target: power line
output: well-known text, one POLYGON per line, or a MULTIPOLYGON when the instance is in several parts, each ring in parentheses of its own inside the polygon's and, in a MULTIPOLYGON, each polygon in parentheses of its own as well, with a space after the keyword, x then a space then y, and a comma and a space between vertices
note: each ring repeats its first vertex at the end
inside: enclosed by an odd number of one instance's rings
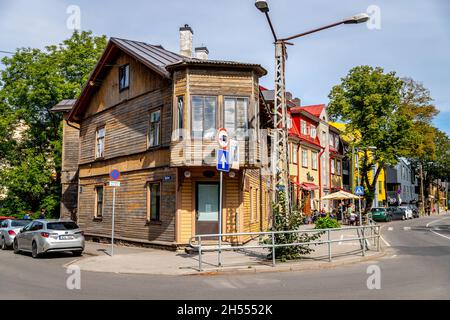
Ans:
POLYGON ((8 51, 0 50, 0 53, 11 54, 16 54, 13 52, 8 51))

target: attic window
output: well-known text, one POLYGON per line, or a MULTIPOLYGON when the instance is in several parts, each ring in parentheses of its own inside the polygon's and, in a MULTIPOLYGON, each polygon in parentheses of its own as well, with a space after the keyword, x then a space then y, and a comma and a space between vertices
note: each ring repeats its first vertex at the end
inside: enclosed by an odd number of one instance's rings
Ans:
POLYGON ((129 64, 127 64, 119 67, 119 91, 121 91, 129 88, 129 64))

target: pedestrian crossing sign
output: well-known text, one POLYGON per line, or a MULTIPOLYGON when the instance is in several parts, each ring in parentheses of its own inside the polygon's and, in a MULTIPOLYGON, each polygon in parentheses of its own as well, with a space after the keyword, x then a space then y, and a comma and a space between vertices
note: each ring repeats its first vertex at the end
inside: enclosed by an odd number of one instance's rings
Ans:
POLYGON ((364 195, 364 190, 363 186, 356 186, 355 191, 355 195, 361 196, 364 195))

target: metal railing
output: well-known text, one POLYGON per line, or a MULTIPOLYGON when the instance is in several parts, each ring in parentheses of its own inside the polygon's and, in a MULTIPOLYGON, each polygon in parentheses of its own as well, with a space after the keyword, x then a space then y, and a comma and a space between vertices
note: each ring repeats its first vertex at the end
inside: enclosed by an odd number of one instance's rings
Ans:
POLYGON ((190 238, 189 245, 198 251, 199 261, 199 266, 198 271, 203 271, 202 264, 202 253, 216 251, 218 252, 218 267, 222 267, 222 251, 230 250, 231 251, 243 249, 257 249, 266 248, 271 249, 272 255, 272 266, 275 267, 276 263, 276 248, 282 247, 297 246, 322 245, 325 244, 328 246, 328 261, 332 262, 332 244, 337 243, 355 241, 359 241, 362 255, 363 257, 369 249, 368 239, 375 239, 376 250, 380 251, 380 225, 364 225, 362 226, 356 226, 340 228, 324 229, 293 230, 287 231, 248 232, 234 233, 210 234, 197 235, 190 238), (222 241, 218 241, 218 246, 205 245, 202 241, 208 238, 239 237, 247 236, 252 239, 263 236, 267 236, 271 243, 267 243, 259 242, 258 245, 237 245, 223 246, 222 241), (305 234, 309 233, 326 234, 326 240, 318 240, 306 242, 280 243, 276 243, 276 234, 292 234, 294 233, 305 234), (335 239, 337 240, 331 240, 331 234, 348 230, 356 230, 358 237, 335 239))

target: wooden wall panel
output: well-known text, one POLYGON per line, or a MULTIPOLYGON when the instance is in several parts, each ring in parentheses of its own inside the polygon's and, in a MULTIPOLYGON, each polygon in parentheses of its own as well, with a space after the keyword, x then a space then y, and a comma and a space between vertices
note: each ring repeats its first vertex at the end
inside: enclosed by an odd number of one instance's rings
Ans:
MULTIPOLYGON (((145 241, 152 241, 175 242, 176 184, 176 170, 168 169, 145 170, 138 172, 128 173, 121 178, 121 187, 117 188, 116 193, 115 226, 115 237, 130 238, 145 241), (161 222, 147 222, 147 199, 146 186, 147 182, 156 182, 161 180, 161 222), (172 176, 171 180, 167 181, 163 178, 167 176, 172 176)), ((103 217, 100 221, 94 220, 95 196, 95 186, 106 184, 109 179, 107 175, 89 178, 81 178, 80 183, 81 191, 79 195, 80 199, 79 204, 79 225, 84 230, 87 235, 94 235, 106 237, 110 237, 111 233, 112 213, 112 188, 108 186, 104 186, 104 212, 103 217)))

